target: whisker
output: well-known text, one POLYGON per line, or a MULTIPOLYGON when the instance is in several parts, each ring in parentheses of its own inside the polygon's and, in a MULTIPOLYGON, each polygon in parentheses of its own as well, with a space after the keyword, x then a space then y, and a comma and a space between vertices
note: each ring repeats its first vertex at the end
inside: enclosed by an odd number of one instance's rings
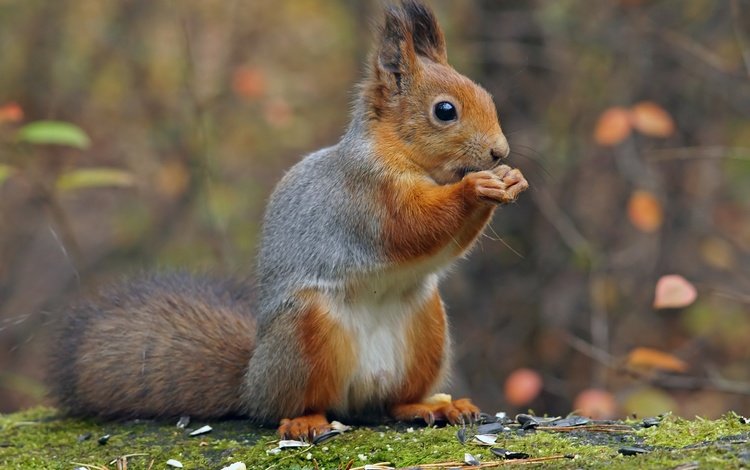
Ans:
POLYGON ((523 144, 513 143, 511 147, 513 150, 517 150, 519 147, 523 150, 525 155, 535 158, 537 160, 542 161, 543 157, 542 153, 532 147, 523 144))
POLYGON ((487 226, 492 232, 496 238, 490 236, 485 233, 486 237, 494 241, 498 241, 500 242, 513 253, 521 259, 525 259, 525 257, 519 252, 510 245, 501 237, 499 235, 491 225, 487 226))
POLYGON ((550 180, 555 181, 554 175, 540 162, 536 159, 528 155, 515 151, 511 152, 511 156, 517 156, 522 158, 532 163, 547 176, 550 180))
MULTIPOLYGON (((519 160, 515 160, 516 166, 522 168, 525 177, 530 184, 529 190, 535 190, 537 184, 541 184, 548 185, 554 182, 554 178, 551 177, 539 170, 534 166, 518 165, 519 160)), ((513 159, 509 162, 505 162, 505 164, 513 166, 513 159)), ((527 156, 515 154, 525 159, 529 159, 527 156)))

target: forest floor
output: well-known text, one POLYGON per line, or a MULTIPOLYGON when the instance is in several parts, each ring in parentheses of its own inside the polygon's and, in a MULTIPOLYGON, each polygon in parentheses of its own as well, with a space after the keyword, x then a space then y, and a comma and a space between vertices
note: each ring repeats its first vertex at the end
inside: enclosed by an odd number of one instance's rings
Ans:
POLYGON ((135 421, 117 423, 63 418, 52 408, 36 408, 0 417, 0 469, 174 469, 220 469, 242 461, 248 469, 301 469, 456 468, 473 468, 465 462, 474 460, 474 468, 491 468, 508 465, 523 465, 538 468, 665 468, 685 470, 700 468, 745 468, 750 466, 750 424, 746 418, 730 412, 719 420, 685 419, 672 416, 614 422, 590 421, 576 417, 554 421, 526 419, 526 429, 510 418, 479 426, 453 427, 410 426, 398 423, 371 427, 358 426, 318 444, 281 449, 275 431, 250 425, 245 421, 191 422, 183 430, 173 422, 135 421), (207 424, 212 428, 209 432, 193 436, 189 434, 207 424))

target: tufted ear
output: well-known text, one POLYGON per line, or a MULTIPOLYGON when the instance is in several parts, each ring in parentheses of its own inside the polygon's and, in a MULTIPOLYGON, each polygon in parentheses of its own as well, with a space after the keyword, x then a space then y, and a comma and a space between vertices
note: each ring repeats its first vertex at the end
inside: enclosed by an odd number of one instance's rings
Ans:
POLYGON ((419 81, 423 70, 421 60, 425 59, 445 64, 446 60, 445 43, 443 35, 432 11, 418 0, 401 0, 400 4, 390 6, 386 8, 384 21, 378 32, 377 45, 371 59, 367 75, 361 86, 361 93, 371 115, 378 118, 397 101, 395 97, 403 94, 419 81))
POLYGON ((427 6, 421 2, 416 0, 403 0, 403 9, 410 24, 410 29, 412 33, 414 48, 417 54, 426 57, 435 62, 443 64, 447 64, 447 54, 444 35, 432 10, 427 6))
POLYGON ((405 10, 391 5, 385 12, 385 20, 380 32, 379 46, 377 50, 375 67, 379 73, 377 74, 387 88, 392 88, 392 92, 399 93, 418 76, 419 66, 414 45, 410 19, 408 17, 405 10))

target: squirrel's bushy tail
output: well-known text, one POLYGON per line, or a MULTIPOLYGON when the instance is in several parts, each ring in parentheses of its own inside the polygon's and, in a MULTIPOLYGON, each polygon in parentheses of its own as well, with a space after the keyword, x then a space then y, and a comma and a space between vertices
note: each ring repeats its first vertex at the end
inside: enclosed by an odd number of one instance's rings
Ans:
POLYGON ((144 277, 102 292, 91 300, 63 313, 51 346, 48 375, 53 395, 61 407, 71 414, 110 417, 162 417, 188 415, 195 417, 216 417, 243 413, 240 392, 249 361, 255 346, 256 324, 251 312, 248 289, 239 283, 180 274, 144 277))

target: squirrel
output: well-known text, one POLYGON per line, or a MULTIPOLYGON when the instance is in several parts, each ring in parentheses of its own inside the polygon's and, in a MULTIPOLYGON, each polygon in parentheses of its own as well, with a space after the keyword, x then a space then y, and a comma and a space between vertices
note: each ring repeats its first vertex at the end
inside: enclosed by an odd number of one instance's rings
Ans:
POLYGON ((245 283, 184 274, 150 275, 107 289, 67 311, 52 342, 50 357, 50 388, 61 408, 70 414, 114 418, 194 416, 203 419, 239 415, 260 423, 276 424, 281 438, 310 439, 330 429, 329 417, 353 419, 374 414, 401 420, 445 421, 455 424, 478 419, 479 409, 468 399, 430 401, 426 398, 446 379, 451 347, 445 310, 438 289, 438 280, 453 262, 465 255, 486 226, 498 205, 513 202, 529 185, 519 170, 501 164, 510 152, 490 94, 448 65, 444 35, 431 9, 417 0, 403 0, 387 8, 365 76, 360 84, 349 127, 337 145, 307 155, 287 172, 272 194, 265 213, 257 268, 258 298, 254 303, 245 283))

